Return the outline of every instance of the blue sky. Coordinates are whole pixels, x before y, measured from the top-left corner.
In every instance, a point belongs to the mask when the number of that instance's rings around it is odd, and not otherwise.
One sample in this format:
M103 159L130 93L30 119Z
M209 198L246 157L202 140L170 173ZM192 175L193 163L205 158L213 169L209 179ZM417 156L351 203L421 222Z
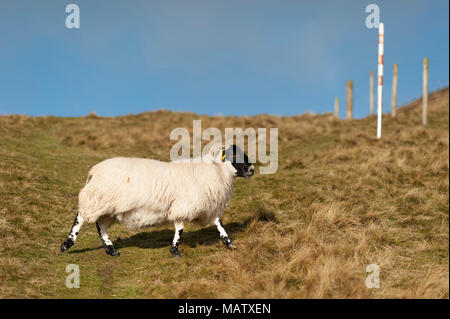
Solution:
M333 111L334 96L341 100L341 117L344 117L345 81L354 80L354 117L363 117L369 114L369 72L377 68L377 29L367 29L365 7L370 3L379 4L381 20L385 25L385 55L384 112L390 111L392 64L399 63L398 98L400 105L421 94L422 62L424 57L430 58L430 89L449 84L449 2L445 0L379 1L293 1L237 0L177 1L49 0L44 1L2 0L0 6L0 115L13 113L35 115L83 116L93 111L102 116L111 116L165 109L213 115L252 115L262 113L281 115L301 114L307 111L319 113ZM66 29L65 6L75 2L81 10L81 29Z

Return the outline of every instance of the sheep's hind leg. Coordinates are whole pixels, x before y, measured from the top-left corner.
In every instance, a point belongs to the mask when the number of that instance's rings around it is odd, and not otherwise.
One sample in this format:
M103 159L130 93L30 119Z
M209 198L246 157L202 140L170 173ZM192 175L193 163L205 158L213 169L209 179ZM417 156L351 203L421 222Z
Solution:
M216 218L214 222L220 234L221 239L224 244L225 244L227 248L232 250L236 249L236 247L232 241L231 238L229 238L224 228L220 218Z
M181 237L183 230L184 226L183 222L177 222L173 225L175 225L175 233L173 241L171 246L170 251L173 257L178 258L182 257L178 249L179 241Z
M113 256L120 256L120 255L119 251L115 248L108 235L107 232L108 228L115 222L109 217L107 216L103 216L96 222L96 226L104 247L107 254Z
M63 252L67 250L72 246L74 245L79 231L83 223L83 219L78 213L73 224L70 232L69 235L60 246L61 252Z

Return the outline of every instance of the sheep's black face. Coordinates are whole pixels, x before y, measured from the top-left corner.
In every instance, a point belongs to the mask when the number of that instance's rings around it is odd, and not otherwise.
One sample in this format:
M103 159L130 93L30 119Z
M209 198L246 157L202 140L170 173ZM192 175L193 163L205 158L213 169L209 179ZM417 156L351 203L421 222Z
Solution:
M254 173L254 165L250 161L247 155L243 150L236 145L233 145L227 148L225 152L227 160L229 160L237 172L236 171L237 176L247 178L251 177Z

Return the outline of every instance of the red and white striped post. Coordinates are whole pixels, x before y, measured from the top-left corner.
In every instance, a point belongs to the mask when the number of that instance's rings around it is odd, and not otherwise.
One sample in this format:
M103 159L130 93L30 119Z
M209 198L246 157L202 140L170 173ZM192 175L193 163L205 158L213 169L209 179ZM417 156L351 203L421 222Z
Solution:
M384 24L380 22L379 27L379 31L378 54L378 75L377 98L377 139L381 138L382 118L382 99L383 77L383 67L384 45Z

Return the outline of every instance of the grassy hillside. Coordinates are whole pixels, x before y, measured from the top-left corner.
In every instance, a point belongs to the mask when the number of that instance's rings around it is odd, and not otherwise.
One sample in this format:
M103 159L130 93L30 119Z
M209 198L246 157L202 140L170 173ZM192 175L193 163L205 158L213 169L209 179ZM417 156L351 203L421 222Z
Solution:
M421 126L421 100L401 109L394 120L387 114L383 120L383 139L375 140L376 118L372 116L361 120L336 120L330 115L307 115L282 118L264 115L252 117L210 117L162 111L111 118L91 116L79 118L0 116L0 297L91 298L213 298L218 297L263 298L330 298L449 297L449 97L446 89L430 95L429 126ZM101 160L118 155L147 157L168 160L170 147L175 143L169 140L170 131L177 126L192 129L192 119L202 119L202 128L213 127L279 127L279 169L275 175L256 175L250 179L238 179L232 199L224 217L224 225L239 249L230 252L223 246L214 227L186 226L180 246L183 259L173 259L168 250L174 233L172 225L150 228L134 234L115 224L109 234L122 255L116 259L105 254L94 225L84 224L75 247L62 255L58 247L67 235L75 215L78 191L83 187L89 167ZM81 283L80 289L68 289L65 285L67 263L80 265ZM367 264L380 265L381 288L376 289L365 288Z

